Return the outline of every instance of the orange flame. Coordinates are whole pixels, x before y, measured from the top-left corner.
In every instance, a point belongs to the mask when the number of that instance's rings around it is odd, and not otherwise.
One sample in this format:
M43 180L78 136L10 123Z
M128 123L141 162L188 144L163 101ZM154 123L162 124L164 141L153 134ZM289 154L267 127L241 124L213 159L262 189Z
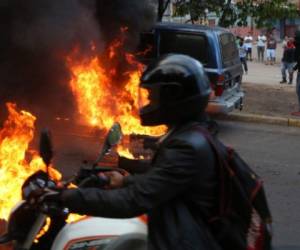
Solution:
M143 65L137 62L132 54L119 52L123 44L123 39L112 43L112 44L103 55L87 58L80 60L76 60L74 54L68 58L68 64L72 73L72 77L70 84L73 93L76 99L78 110L87 124L101 128L110 128L115 121L118 121L121 125L123 133L126 135L134 133L139 134L151 135L155 136L163 134L166 130L166 126L150 127L145 127L141 126L138 111L138 103L139 83L142 72L144 68ZM131 70L123 74L124 82L116 82L115 75L118 70L115 62L118 56L125 60L126 64L130 66ZM122 32L126 32L125 28Z
M34 123L36 119L33 115L25 111L17 111L16 105L11 103L7 103L8 113L9 113L8 118L5 122L3 127L0 131L0 182L1 186L0 191L0 218L7 219L11 209L21 198L21 187L25 179L35 172L39 170L45 171L46 167L42 160L34 150L28 150L29 144L33 138L34 134ZM57 180L61 178L60 174L52 168L50 168L51 177Z

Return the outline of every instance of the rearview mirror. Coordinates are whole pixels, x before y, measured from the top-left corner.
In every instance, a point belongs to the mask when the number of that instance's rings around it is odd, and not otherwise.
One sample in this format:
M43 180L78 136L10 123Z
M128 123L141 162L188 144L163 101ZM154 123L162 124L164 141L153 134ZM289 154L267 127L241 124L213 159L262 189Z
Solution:
M122 133L120 124L116 122L113 125L109 131L105 139L102 150L101 149L100 153L93 166L94 167L101 161L107 152L114 146L118 144L122 137Z
M122 137L122 133L120 124L115 122L109 131L109 132L107 136L107 143L109 147L112 147L118 144Z
M53 157L53 152L52 145L51 134L49 130L48 129L44 129L41 133L40 137L39 152L39 153L43 160L47 167L48 166L49 166Z

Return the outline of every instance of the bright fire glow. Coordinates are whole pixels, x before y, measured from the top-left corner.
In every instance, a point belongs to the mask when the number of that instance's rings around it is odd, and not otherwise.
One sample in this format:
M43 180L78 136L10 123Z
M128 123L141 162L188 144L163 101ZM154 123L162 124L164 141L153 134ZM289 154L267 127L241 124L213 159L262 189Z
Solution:
M122 130L125 135L134 133L139 134L151 135L155 136L163 134L166 130L166 126L152 127L147 127L141 126L138 113L138 104L139 82L143 69L143 65L137 62L132 54L123 54L119 51L123 44L122 39L112 43L107 52L102 55L94 55L93 57L81 59L73 55L68 58L68 64L72 73L72 77L70 84L73 93L76 98L78 110L87 124L107 129L111 127L113 123L117 121L121 124ZM118 56L123 58L130 69L122 75L121 80L115 76L118 71L115 60Z
M72 62L72 66L73 77L71 81L71 87L73 92L76 97L79 112L88 124L102 128L110 128L116 120L121 124L123 133L127 135L131 133L153 135L160 135L164 133L166 129L164 126L154 127L145 127L141 126L138 114L138 93L139 79L141 75L141 70L136 70L128 73L129 77L124 89L119 89L113 85L110 77L111 72L106 71L98 57L95 57L87 61L78 63Z
M35 151L29 150L28 149L29 144L33 138L34 134L34 123L36 119L33 115L25 111L17 111L16 105L11 103L7 103L8 113L8 117L0 131L0 186L1 184L0 193L0 218L7 219L11 209L17 202L21 200L21 186L27 177L39 170L45 171L46 167L42 160ZM61 178L60 174L52 168L50 168L51 177L57 180Z
M140 91L139 96L139 100L140 104L139 105L143 107L148 105L149 104L150 104L149 94L149 90L144 88L140 88L139 91Z

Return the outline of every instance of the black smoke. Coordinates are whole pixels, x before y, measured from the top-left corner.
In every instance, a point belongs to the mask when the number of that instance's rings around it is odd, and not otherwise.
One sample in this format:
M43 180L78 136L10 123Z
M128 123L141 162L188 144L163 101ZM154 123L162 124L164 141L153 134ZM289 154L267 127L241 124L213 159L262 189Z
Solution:
M20 106L35 114L41 119L52 119L56 116L69 116L76 113L74 99L69 88L70 73L66 64L66 57L76 48L83 54L89 54L92 40L95 44L100 55L110 43L119 36L121 27L127 26L128 30L126 35L124 51L132 51L138 43L140 31L147 29L152 25L155 19L155 7L152 0L0 0L0 108L2 113L5 108L4 103L8 101L16 102Z
M97 16L101 28L102 34L106 41L110 41L114 39L119 35L120 27L128 27L127 40L126 49L130 50L136 46L139 39L139 33L144 30L150 28L153 24L156 18L156 14L155 12L156 8L155 4L156 0L97 0Z

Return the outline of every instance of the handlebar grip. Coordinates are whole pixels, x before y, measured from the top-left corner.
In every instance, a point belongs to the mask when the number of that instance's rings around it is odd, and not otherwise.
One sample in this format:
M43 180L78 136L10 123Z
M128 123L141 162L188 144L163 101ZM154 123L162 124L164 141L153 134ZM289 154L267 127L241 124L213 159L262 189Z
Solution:
M105 186L110 184L110 177L106 176L97 176L98 178L99 183L101 183L101 186Z
M81 187L96 187L100 188L110 184L110 178L106 176L103 176L93 175L89 177L84 179L78 186Z

